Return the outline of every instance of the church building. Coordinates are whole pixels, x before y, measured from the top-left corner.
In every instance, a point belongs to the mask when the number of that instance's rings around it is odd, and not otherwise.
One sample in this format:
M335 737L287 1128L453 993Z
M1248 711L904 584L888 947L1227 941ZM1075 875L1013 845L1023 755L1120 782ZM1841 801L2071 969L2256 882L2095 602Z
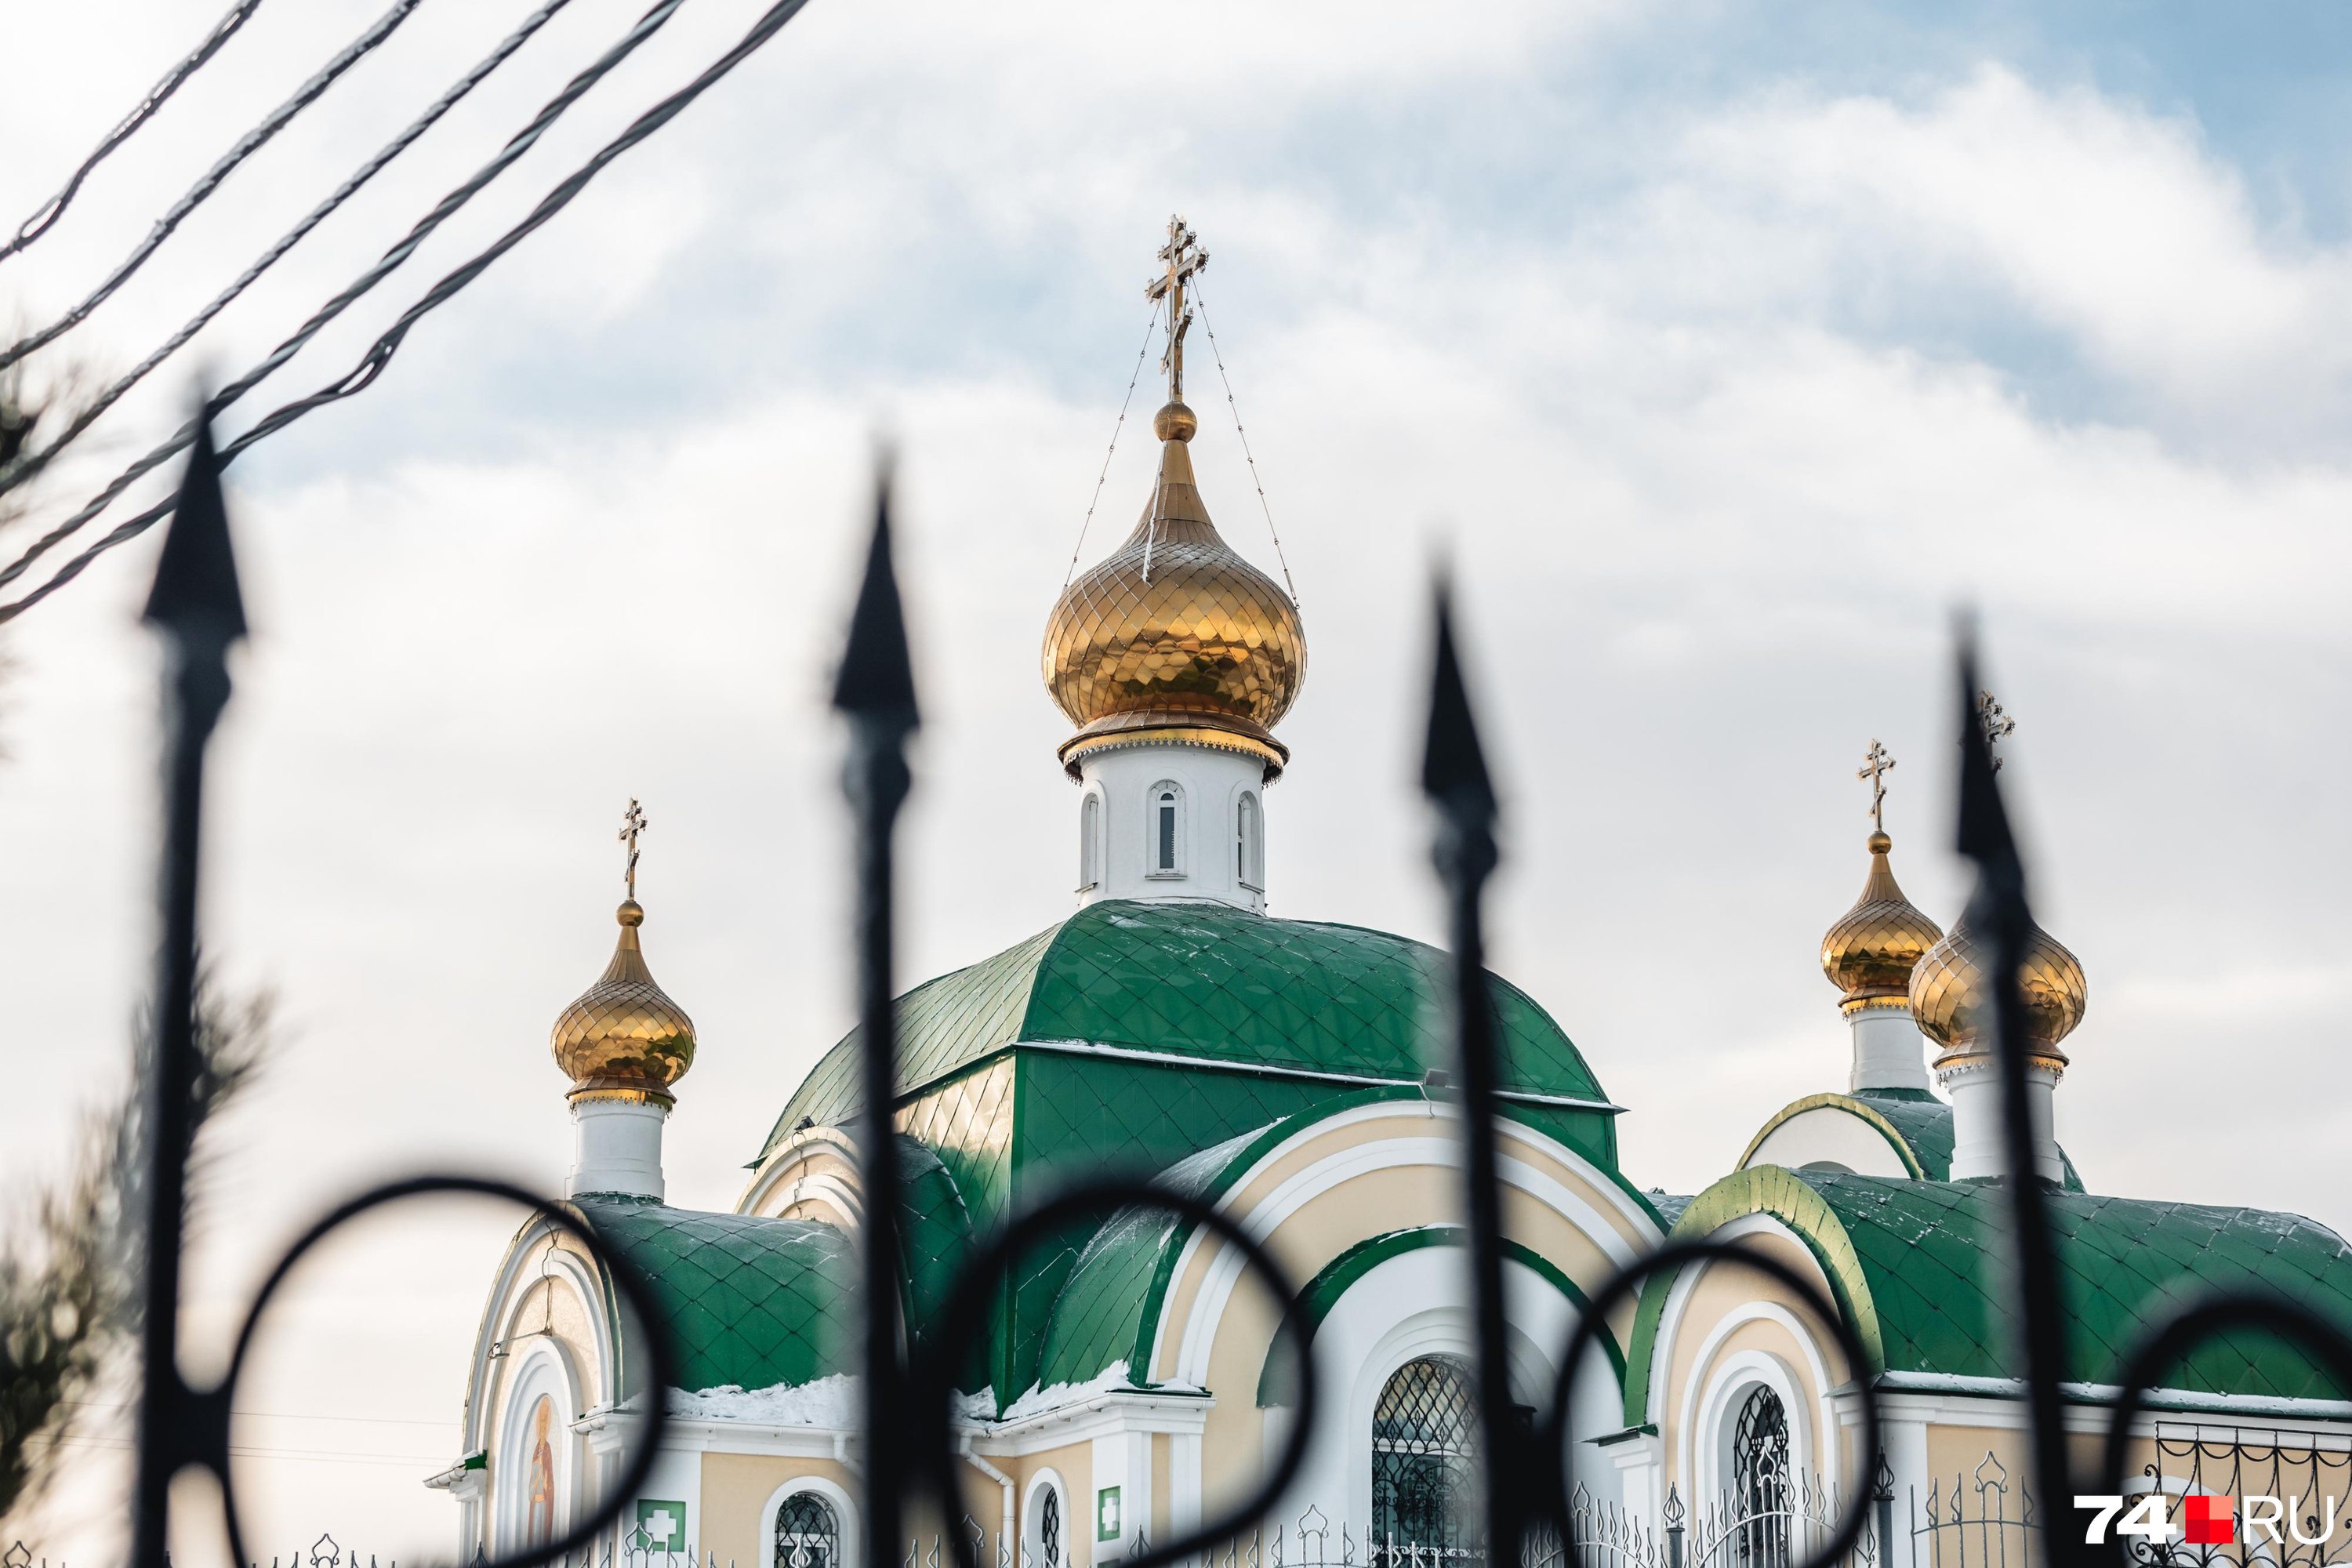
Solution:
M1276 731L1305 687L1307 637L1292 595L1223 541L1195 479L1182 376L1188 285L1208 258L1179 219L1160 254L1169 378L1157 477L1132 534L1062 593L1044 628L1043 684L1073 727L1057 757L1075 788L1076 906L1061 922L902 996L896 1090L908 1335L929 1337L963 1258L1011 1212L1078 1177L1139 1171L1213 1202L1275 1251L1300 1284L1323 1402L1306 1469L1266 1528L1326 1531L1328 1562L1468 1546L1472 1433L1457 1110L1428 1053L1444 968L1429 946L1360 925L1278 919L1265 913L1270 791L1291 760ZM1955 1476L2026 1472L2001 1265L2004 1200L1979 944L1963 923L1946 931L1902 894L1885 832L1869 834L1860 900L1830 927L1820 955L1851 1038L1849 1075L1766 1116L1736 1168L1696 1195L1667 1195L1625 1170L1603 1076L1540 1002L1496 975L1513 1394L1540 1407L1590 1292L1671 1236L1735 1238L1790 1263L1833 1300L1867 1355L1860 1366L1774 1281L1727 1264L1657 1275L1608 1325L1571 1401L1580 1524L1643 1542L1709 1517L1788 1559L1838 1480L1875 1468L1856 1448L1862 1389L1879 1395L1896 1561ZM865 1214L851 1131L860 1110L856 1036L834 1045L781 1108L730 1210L674 1206L663 1181L662 1129L698 1048L693 1024L648 968L632 879L610 964L554 1025L576 1137L569 1202L649 1279L679 1357L677 1387L647 1391L601 1266L543 1220L523 1226L493 1279L464 1386L463 1456L429 1483L452 1496L464 1557L551 1540L618 1476L639 1402L661 1396L674 1415L644 1497L630 1500L614 1545L747 1568L835 1568L859 1552L855 1243ZM994 1297L960 1423L962 1504L991 1563L1085 1568L1188 1528L1255 1486L1289 1427L1290 1351L1275 1343L1276 1310L1225 1247L1166 1216L1125 1215L1076 1226L1023 1256ZM2149 1315L2221 1286L2275 1289L2352 1324L2352 1254L2334 1232L2294 1215L2107 1196L2065 1156L2058 1100L2089 989L2074 955L2037 931L2028 968L2038 1173L2051 1185L2067 1315L2069 1419L2088 1464L2121 1360ZM2263 1431L2315 1450L2352 1447L2352 1405L2303 1358L2269 1341L2225 1338L2199 1349L2150 1400L2142 1442L2151 1486L2170 1487L2163 1431ZM1889 762L1874 742L1865 775L1876 788Z

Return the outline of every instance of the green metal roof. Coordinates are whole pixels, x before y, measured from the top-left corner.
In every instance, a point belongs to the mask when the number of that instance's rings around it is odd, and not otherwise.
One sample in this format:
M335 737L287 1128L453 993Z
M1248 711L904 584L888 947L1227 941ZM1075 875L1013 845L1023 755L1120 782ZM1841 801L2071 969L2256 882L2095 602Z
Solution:
M1425 1027L1444 955L1424 944L1358 927L1271 919L1220 905L1100 901L1003 953L918 987L900 1000L898 1094L908 1097L957 1074L1015 1041L1078 1044L1168 1055L1241 1068L1395 1081L1419 1079L1426 1067ZM1495 978L1505 1089L1599 1103L1604 1093L1580 1053L1545 1011L1515 987ZM761 1157L804 1115L837 1126L857 1108L856 1033L830 1050L783 1110Z
M1998 1184L1899 1180L1761 1167L1736 1173L1699 1194L1675 1226L1675 1238L1706 1235L1745 1215L1770 1214L1801 1237L1828 1276L1839 1305L1868 1350L1872 1373L1991 1381L2014 1377L2013 1321L2002 1270L2009 1196ZM2112 1386L2132 1348L2158 1317L2221 1289L2278 1294L2352 1327L2352 1251L2336 1234L2302 1216L2266 1211L2095 1196L2062 1191L2050 1198L2066 1328L2066 1382ZM2223 1408L2221 1400L2346 1399L2301 1353L2265 1335L2235 1333L2208 1341L2164 1380L2177 1406ZM1644 1287L1629 1362L1628 1425L1641 1422L1656 1331L1673 1279L1660 1274Z
M675 1209L651 1200L601 1195L581 1199L576 1205L603 1238L642 1273L677 1350L680 1387L691 1392L730 1385L757 1390L856 1370L856 1264L852 1246L838 1229L818 1223ZM635 1387L636 1377L624 1368L623 1387Z

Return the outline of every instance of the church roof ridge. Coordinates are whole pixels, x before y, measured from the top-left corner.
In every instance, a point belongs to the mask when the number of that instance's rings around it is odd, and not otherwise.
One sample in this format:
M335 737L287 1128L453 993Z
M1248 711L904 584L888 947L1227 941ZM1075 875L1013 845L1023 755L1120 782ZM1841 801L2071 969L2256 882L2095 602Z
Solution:
M922 984L900 997L899 1094L915 1095L1015 1046L1080 1041L1170 1055L1210 1066L1255 1067L1349 1082L1417 1082L1427 1066L1427 1002L1438 979L1439 950L1412 939L1346 924L1275 919L1215 904L1102 900L987 959ZM1577 1047L1541 1005L1502 977L1491 975L1503 1027L1505 1089L1614 1113L1605 1092ZM790 1098L761 1152L772 1152L803 1116L835 1123L856 1108L857 1034L854 1030L830 1049Z

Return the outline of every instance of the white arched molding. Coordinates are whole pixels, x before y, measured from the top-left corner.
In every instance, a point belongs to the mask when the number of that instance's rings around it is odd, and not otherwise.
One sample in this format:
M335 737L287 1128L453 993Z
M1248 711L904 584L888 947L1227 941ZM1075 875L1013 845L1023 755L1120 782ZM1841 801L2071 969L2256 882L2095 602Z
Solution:
M822 1498L833 1510L841 1531L837 1568L861 1562L859 1520L850 1495L835 1482L815 1475L792 1478L774 1489L762 1505L760 1519L760 1568L789 1568L777 1561L776 1540L778 1518L785 1503L794 1496L807 1494Z
M589 1403L609 1403L616 1367L613 1310L593 1261L572 1249L580 1244L544 1218L532 1221L512 1244L492 1284L469 1371L463 1445L466 1454L487 1451L494 1426L492 1399L497 1394L502 1411L504 1390L512 1388L517 1358L529 1342L523 1338L550 1320L536 1297L542 1279L572 1292L587 1326L587 1366L575 1368L573 1418L584 1414Z
M1807 1475L1845 1485L1832 1436L1842 1428L1833 1394L1843 1382L1834 1378L1822 1336L1828 1331L1792 1304L1766 1300L1746 1300L1709 1325L1690 1360L1690 1374L1679 1392L1668 1387L1697 1283L1717 1264L1705 1261L1683 1270L1670 1291L1654 1341L1650 1363L1657 1372L1646 1407L1649 1420L1658 1424L1670 1407L1675 1416L1677 1473L1695 1497L1715 1497L1721 1480L1718 1426L1728 1417L1719 1406L1730 1397L1730 1368L1747 1369L1742 1389L1764 1383L1780 1394L1791 1427L1791 1467ZM1788 1336L1801 1361L1801 1374L1777 1355L1764 1358L1781 1372L1778 1382L1767 1374L1753 1350L1721 1354L1722 1344L1741 1329L1757 1322L1771 1323ZM1803 1251L1802 1239L1774 1216L1752 1214L1717 1229L1708 1239L1736 1241L1750 1236L1773 1236ZM1759 1292L1778 1289L1770 1280L1756 1280Z
M1399 1254L1370 1268L1335 1301L1316 1336L1315 1350L1325 1392L1320 1439L1312 1446L1293 1497L1285 1500L1282 1517L1292 1517L1311 1501L1336 1519L1370 1520L1371 1429L1375 1407L1389 1381L1402 1366L1428 1356L1475 1357L1475 1344L1461 1247L1427 1247ZM1504 1261L1507 1373L1513 1401L1540 1407L1548 1403L1558 1374L1553 1357L1565 1345L1575 1322L1575 1307L1551 1282L1517 1258ZM1587 1420L1570 1425L1580 1436L1616 1428L1609 1414L1622 1400L1613 1380L1588 1366L1588 1379L1575 1390L1574 1404ZM1580 1476L1605 1499L1610 1497L1614 1475L1587 1461Z
M1171 777L1155 782L1146 794L1143 826L1145 878L1149 879L1182 879L1187 877L1191 847L1185 786Z
M530 1415L542 1397L553 1407L549 1430L554 1498L550 1541L566 1532L580 1506L584 1487L585 1443L572 1428L583 1412L580 1379L562 1341L541 1338L521 1342L506 1359L510 1364L499 1401L496 1451L490 1458L493 1504L491 1528L496 1551L503 1554L522 1549L529 1499L530 1449L535 1436Z
M1401 1135L1347 1146L1296 1172L1238 1218L1251 1237L1263 1242L1306 1205L1368 1172L1403 1167L1429 1167L1458 1172L1462 1159L1457 1133L1428 1124L1459 1120L1457 1108L1426 1101L1387 1101L1353 1109L1313 1124L1267 1152L1228 1192L1219 1207L1231 1214L1234 1196L1250 1192L1257 1173L1281 1163L1318 1138L1388 1116L1401 1121ZM1608 1175L1569 1147L1518 1123L1498 1124L1502 1155L1496 1166L1503 1184L1526 1194L1565 1220L1618 1268L1633 1262L1637 1247L1654 1245L1661 1236L1654 1223ZM1171 1327L1180 1334L1172 1377L1199 1386L1205 1382L1210 1351L1229 1300L1244 1269L1241 1255L1195 1230L1179 1258L1171 1282L1182 1282L1203 1244L1218 1249L1181 1326L1171 1323L1168 1313L1178 1294L1172 1287L1155 1332L1150 1366L1160 1368ZM1538 1155L1574 1172L1614 1210L1615 1220L1560 1182L1509 1152L1516 1143L1523 1154Z
M1693 1496L1709 1499L1728 1495L1732 1483L1727 1462L1738 1412L1757 1387L1767 1387L1780 1399L1788 1423L1790 1442L1790 1463L1792 1476L1832 1479L1822 1464L1818 1402L1808 1395L1803 1381L1784 1359L1769 1352L1748 1349L1726 1353L1713 1363L1703 1384L1694 1380L1680 1446Z
M817 1219L851 1230L862 1224L862 1193L856 1182L857 1155L846 1134L833 1127L812 1127L791 1134L754 1172L736 1206L737 1215L779 1217L800 1206L804 1212L796 1217Z
M1044 1504L1048 1493L1054 1496L1058 1505L1061 1523L1061 1568L1068 1568L1073 1561L1072 1542L1075 1530L1088 1521L1084 1517L1073 1521L1071 1490L1058 1471L1050 1467L1042 1467L1032 1475L1022 1500L1019 1520L1019 1546L1028 1556L1015 1559L1017 1564L1025 1564L1025 1568L1053 1568L1044 1560L1042 1531Z

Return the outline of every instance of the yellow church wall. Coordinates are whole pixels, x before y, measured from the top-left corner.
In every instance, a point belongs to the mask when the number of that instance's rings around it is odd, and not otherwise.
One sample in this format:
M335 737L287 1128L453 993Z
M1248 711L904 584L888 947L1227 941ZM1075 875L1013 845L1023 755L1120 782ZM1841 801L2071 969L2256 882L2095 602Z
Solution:
M710 1555L735 1568L765 1568L768 1549L760 1533L767 1500L788 1483L806 1479L820 1479L856 1497L861 1483L854 1471L829 1458L707 1452L702 1457L699 1515L695 1523L697 1550L707 1563Z

